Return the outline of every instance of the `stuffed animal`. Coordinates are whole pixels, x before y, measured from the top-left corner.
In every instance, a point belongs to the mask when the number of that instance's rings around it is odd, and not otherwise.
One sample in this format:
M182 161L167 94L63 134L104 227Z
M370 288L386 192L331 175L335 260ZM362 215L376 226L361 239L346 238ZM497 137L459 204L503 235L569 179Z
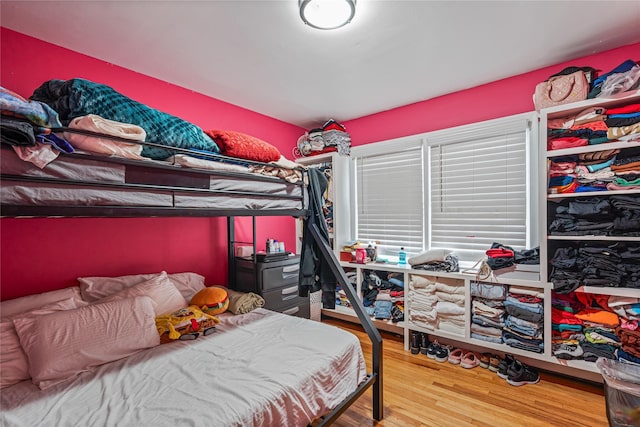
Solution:
M229 298L226 288L219 286L211 286L203 289L196 293L191 299L190 304L200 307L201 310L208 314L213 315L221 314L229 308Z
M194 339L198 337L200 333L206 336L215 331L215 324L221 321L213 316L203 312L198 306L193 305L188 307L180 309L171 313L158 316L155 320L157 329L160 336L160 341L162 344L181 339Z

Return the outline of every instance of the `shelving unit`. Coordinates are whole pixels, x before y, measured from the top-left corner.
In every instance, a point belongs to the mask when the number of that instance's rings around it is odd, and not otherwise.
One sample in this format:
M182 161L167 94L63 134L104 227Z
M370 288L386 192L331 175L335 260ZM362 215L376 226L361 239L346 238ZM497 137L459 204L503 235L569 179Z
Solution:
M551 193L547 190L540 191L541 195L539 215L541 223L541 278L551 281L549 261L553 256L553 251L558 248L571 247L576 247L581 244L609 244L622 243L627 245L637 243L640 247L640 237L626 235L550 235L549 228L555 210L551 207L565 200L607 199L612 196L621 195L639 195L640 190L626 190L602 191L567 193ZM640 142L620 141L555 150L547 150L547 124L550 119L569 118L591 107L601 106L607 108L612 108L640 102L640 90L621 94L615 98L603 99L593 99L571 104L555 107L540 111L540 165L549 165L552 158L571 155L577 155L615 149L621 150L618 156L623 155L625 151L631 148L640 147ZM640 298L640 289L617 287L582 286L574 291L592 294L633 297ZM582 360L567 360L555 358L552 352L546 351L545 358L557 364L580 371L591 373L599 373L594 363ZM548 166L539 177L539 189L548 189L549 176ZM550 315L547 323L552 324Z

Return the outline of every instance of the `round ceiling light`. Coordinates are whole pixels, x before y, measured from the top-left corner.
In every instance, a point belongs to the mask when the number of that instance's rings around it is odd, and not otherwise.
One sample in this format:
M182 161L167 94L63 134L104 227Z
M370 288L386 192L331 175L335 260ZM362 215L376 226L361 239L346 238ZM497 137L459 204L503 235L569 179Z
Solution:
M355 14L355 6L356 0L299 0L300 15L303 21L308 25L314 28L326 30L339 28L345 25L351 21Z

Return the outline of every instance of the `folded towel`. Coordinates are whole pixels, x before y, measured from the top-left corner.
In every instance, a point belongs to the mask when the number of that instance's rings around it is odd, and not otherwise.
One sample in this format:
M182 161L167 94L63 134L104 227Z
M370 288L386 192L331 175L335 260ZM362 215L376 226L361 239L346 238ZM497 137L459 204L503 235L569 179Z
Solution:
M109 155L113 155L133 159L143 159L141 155L143 148L141 144L123 142L110 139L68 132L64 132L65 139L71 143L75 148L86 151ZM70 128L85 130L132 140L141 142L145 141L146 133L142 127L136 125L119 122L107 119L94 114L88 114L88 115L77 117L71 120L68 126Z
M266 301L261 296L251 292L247 293L240 292L228 289L229 306L228 310L234 314L242 314L247 313L257 308L263 307Z

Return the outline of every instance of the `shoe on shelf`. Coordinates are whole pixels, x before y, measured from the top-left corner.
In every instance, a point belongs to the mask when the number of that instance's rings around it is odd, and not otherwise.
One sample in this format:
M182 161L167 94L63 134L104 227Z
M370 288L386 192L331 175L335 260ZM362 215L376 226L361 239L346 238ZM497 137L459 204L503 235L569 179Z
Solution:
M421 339L420 332L414 331L410 331L410 350L411 354L418 354L420 350L420 343Z
M534 369L523 363L519 361L515 361L512 366L509 370L509 374L507 380L510 385L517 386L521 386L527 384L537 384L540 380L539 373Z
M440 345L438 344L437 340L434 340L434 341L430 343L427 349L427 357L431 359L435 359L437 351L440 349Z
M463 350L458 348L453 350L449 352L448 361L450 363L456 365L460 364L463 354L464 356L464 352Z
M440 347L436 350L435 357L434 357L437 362L443 362L447 361L449 357L450 351L452 351L452 347L443 345L444 346L438 346Z
M491 355L489 364L488 369L493 372L498 372L499 366L502 360L502 358L498 355Z
M421 332L420 335L420 343L419 345L421 354L427 355L428 349L431 344L428 338L428 334L426 333Z
M466 369L470 369L479 366L480 362L479 357L473 352L467 352L462 358L460 362L460 366Z
M488 369L490 364L490 360L492 356L492 354L490 353L483 353L480 355L479 362L479 366L483 368Z
M510 368L515 362L516 361L515 357L509 354L506 354L504 358L500 361L497 372L496 372L499 377L503 379L507 379L508 377L508 372Z

